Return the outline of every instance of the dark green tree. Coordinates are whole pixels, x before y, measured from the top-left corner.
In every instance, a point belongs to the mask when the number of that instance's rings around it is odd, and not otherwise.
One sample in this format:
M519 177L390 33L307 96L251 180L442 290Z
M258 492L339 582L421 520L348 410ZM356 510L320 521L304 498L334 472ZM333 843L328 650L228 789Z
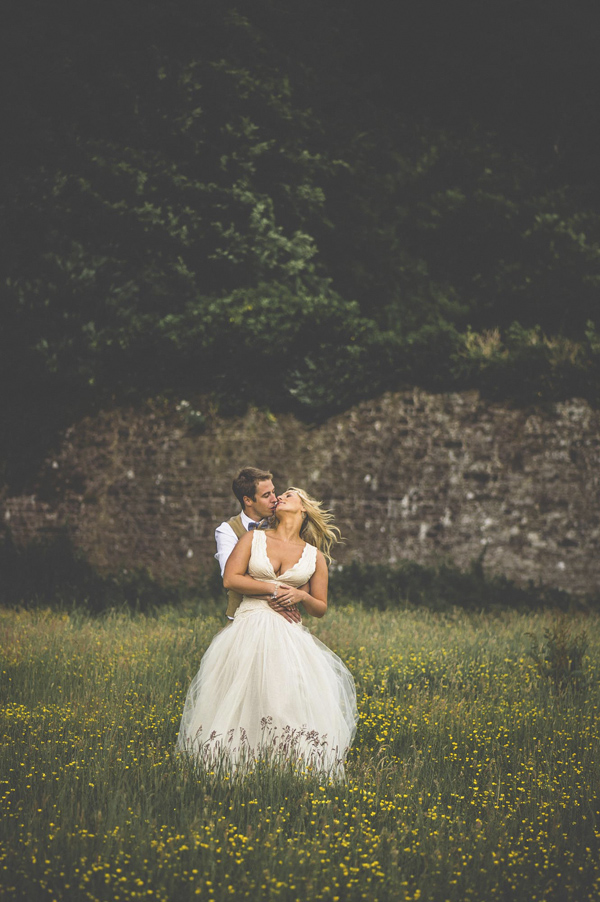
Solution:
M579 393L596 400L600 382L597 328L600 245L597 137L588 114L594 73L600 75L592 17L562 1L510 11L502 0L482 6L471 1L398 5L393 20L385 5L250 0L237 8L232 0L103 1L83 6L71 0L8 0L0 56L6 87L2 110L5 140L0 177L2 300L0 359L2 433L0 454L13 474L33 469L26 457L42 453L53 432L99 405L165 392L212 393L224 410L253 401L319 418L359 399L412 380L436 390L469 385L529 402Z

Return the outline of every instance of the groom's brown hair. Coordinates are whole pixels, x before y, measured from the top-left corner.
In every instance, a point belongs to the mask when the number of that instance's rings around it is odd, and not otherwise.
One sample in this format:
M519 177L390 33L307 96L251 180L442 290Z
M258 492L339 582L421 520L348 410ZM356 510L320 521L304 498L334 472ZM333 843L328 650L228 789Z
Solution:
M234 479L232 486L233 492L243 508L243 498L246 496L254 500L258 483L265 480L272 480L273 476L271 472L252 467L244 467L237 475Z

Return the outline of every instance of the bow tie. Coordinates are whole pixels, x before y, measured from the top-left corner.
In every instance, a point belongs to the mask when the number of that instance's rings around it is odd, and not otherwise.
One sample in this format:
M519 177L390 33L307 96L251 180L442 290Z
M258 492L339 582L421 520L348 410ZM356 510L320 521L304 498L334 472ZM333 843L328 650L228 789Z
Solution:
M263 529L267 527L267 521L268 520L264 519L257 522L255 521L251 521L248 526L248 531L251 531L255 529Z

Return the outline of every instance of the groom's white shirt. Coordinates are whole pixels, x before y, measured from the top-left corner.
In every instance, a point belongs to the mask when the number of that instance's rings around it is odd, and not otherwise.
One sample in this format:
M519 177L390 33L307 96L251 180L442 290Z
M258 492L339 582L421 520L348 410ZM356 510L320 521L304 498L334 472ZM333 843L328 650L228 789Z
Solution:
M217 528L215 532L215 538L217 547L217 551L214 557L218 560L221 571L221 575L223 575L227 560L238 541L238 540L232 528L227 521L223 521ZM241 514L241 520L245 529L248 530L250 522L255 522L242 511Z

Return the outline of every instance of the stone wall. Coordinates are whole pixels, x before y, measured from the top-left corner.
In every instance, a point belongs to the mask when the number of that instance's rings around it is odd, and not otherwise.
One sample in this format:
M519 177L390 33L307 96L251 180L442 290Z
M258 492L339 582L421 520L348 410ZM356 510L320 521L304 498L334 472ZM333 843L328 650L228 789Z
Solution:
M485 566L523 583L531 580L577 592L597 591L600 585L600 515L597 502L600 479L600 413L579 400L558 404L552 412L524 411L482 401L475 393L432 395L411 390L364 403L322 425L309 427L288 416L277 417L255 410L236 420L209 417L204 434L192 435L175 408L119 409L81 422L68 431L58 454L44 466L34 495L10 497L6 491L0 496L0 515L20 543L66 526L93 562L108 571L146 565L159 580L188 579L212 565L214 526L237 510L230 488L233 474L245 464L271 468L279 491L291 484L302 486L334 510L347 542L336 553L340 564L352 560L393 563L405 557L424 563L447 559L464 568L486 548Z

